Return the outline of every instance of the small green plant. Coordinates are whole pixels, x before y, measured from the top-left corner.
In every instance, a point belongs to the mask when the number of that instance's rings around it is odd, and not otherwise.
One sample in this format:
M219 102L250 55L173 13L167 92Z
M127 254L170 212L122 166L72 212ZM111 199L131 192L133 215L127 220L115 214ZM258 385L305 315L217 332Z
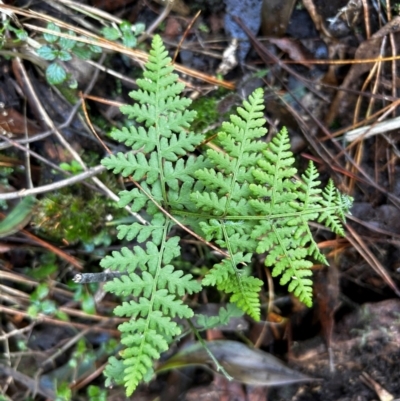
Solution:
M28 309L28 315L35 318L37 317L39 313L52 314L56 312L56 307L55 302L50 300L46 299L49 294L50 289L47 283L43 283L37 286L35 291L31 294L30 299L31 304Z
M119 354L121 358L111 357L105 372L108 385L113 381L125 384L127 395L131 394L142 380L149 380L153 373L153 363L181 332L181 327L174 321L175 317L190 319L194 314L191 308L181 300L183 296L198 292L205 286L213 286L230 295L230 302L256 320L260 320L260 306L259 293L263 285L261 280L252 276L250 266L253 255L266 253L265 265L272 268L272 276L281 276L281 285L289 284L289 290L308 306L312 305L311 259L327 263L314 240L308 222L317 221L338 234L345 235L341 223L352 204L352 198L339 193L331 180L324 190L319 189L318 173L312 162L301 178L297 179L287 131L283 128L268 145L261 139L266 133L263 115L264 101L262 89L257 89L222 127L217 139L222 151L211 149L201 155L204 137L189 130L196 114L189 109L190 100L180 96L185 87L178 80L159 36L155 36L143 79L137 79L139 89L130 93L135 104L121 107L121 111L139 124L114 130L112 136L133 150L109 156L101 162L116 174L131 178L135 184L132 189L120 192L120 207L130 206L132 211L149 216L149 224L134 223L117 227L119 240L138 241L132 248L125 247L100 261L103 268L125 273L104 286L106 290L128 299L115 308L114 314L130 319L119 327L124 348ZM180 237L176 235L177 222L221 249L225 258L210 269L201 282L192 276L174 267L174 262L180 255ZM234 309L229 307L215 321L199 318L204 325L211 325L234 313Z
M74 284L73 286L74 292L74 297L73 297L75 301L78 301L81 306L83 311L88 314L95 314L96 312L96 305L95 300L93 295L91 294L95 292L96 291L89 291L84 287L86 286L78 286ZM92 287L97 288L96 284L92 284Z
M71 88L76 88L77 84L76 80L70 76L60 62L70 61L74 55L75 56L83 60L87 60L92 58L93 54L102 52L101 47L95 45L82 43L70 38L61 37L56 34L44 33L43 38L48 43L37 49L37 54L44 59L53 62L48 65L46 72L46 78L49 83L53 85L57 85L67 81ZM48 29L57 33L61 32L60 28L52 22L47 25L47 29ZM67 34L73 37L77 35L73 31L69 30Z
M90 401L107 401L107 391L101 389L97 386L90 385L87 390L87 394L88 398L86 398Z
M78 174L82 172L83 170L82 166L75 160L72 160L71 163L65 163L67 162L60 163L60 168L65 171L67 171L73 174Z
M104 27L101 32L106 39L114 41L121 40L124 45L131 48L135 48L137 45L137 38L140 34L144 32L146 26L142 23L138 23L133 25L127 21L124 21L118 25L114 24L113 26L109 27Z
M53 300L47 299L50 294L50 286L46 283L42 283L37 286L34 292L30 296L30 305L27 311L28 315L33 318L38 318L39 313L47 315L52 315L56 316L59 320L68 320L67 315L63 312L58 310L56 304Z
M13 42L13 43L17 43L25 41L28 37L28 35L26 31L20 28L15 28L11 23L10 19L7 19L5 15L4 14L4 18L2 27L0 27L0 49L3 47L7 39L7 37L5 33L7 31L13 32L15 34L16 38Z
M55 401L70 401L72 396L72 392L70 388L69 389L69 384L65 382L62 382L56 389L56 396Z

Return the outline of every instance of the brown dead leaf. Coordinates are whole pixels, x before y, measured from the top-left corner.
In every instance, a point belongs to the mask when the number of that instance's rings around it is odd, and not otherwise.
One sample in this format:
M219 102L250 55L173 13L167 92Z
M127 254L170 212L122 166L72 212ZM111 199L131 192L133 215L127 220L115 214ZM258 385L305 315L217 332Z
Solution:
M40 127L13 108L5 108L0 110L0 131L6 132L10 137L19 136L25 133L25 129L29 136L37 135L41 131Z
M276 386L311 381L316 380L291 369L285 365L282 361L272 355L255 348L250 348L243 344L238 342L228 340L206 341L207 350L199 342L185 348L163 363L156 370L158 373L163 371L195 365L204 367L210 369L210 364L215 369L210 353L225 371L228 374L236 381L246 384L258 386Z

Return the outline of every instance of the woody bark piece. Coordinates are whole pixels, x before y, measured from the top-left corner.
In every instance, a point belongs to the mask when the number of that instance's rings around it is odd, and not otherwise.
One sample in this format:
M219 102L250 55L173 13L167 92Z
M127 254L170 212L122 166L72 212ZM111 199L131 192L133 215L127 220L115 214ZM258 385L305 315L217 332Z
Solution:
M75 275L72 280L76 283L81 284L91 283L98 282L103 282L112 281L115 277L119 278L124 273L116 272L105 272L101 273L80 273Z

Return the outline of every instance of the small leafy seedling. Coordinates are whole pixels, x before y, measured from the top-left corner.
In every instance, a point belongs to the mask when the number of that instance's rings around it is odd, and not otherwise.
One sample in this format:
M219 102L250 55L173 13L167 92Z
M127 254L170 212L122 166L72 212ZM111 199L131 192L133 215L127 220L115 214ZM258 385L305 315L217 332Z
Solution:
M60 62L70 61L74 55L75 56L83 60L87 60L92 58L93 54L102 52L101 47L93 44L87 45L89 44L82 43L70 38L61 37L56 34L61 32L59 27L53 23L47 23L47 29L55 32L55 34L45 33L42 38L48 43L37 49L37 54L44 59L53 62L48 65L46 72L46 78L49 84L56 85L61 84L68 80L69 86L72 88L76 88L77 84L76 80L70 76ZM75 37L76 35L73 31L69 30L68 33L69 36Z
M60 163L60 168L65 171L71 172L73 174L78 174L82 172L83 170L82 166L75 160L72 160L71 163L65 163L67 162Z
M113 172L130 178L135 184L132 188L120 192L120 208L130 205L131 211L150 217L147 225L137 222L118 226L119 240L136 241L132 247L124 247L101 260L101 267L124 274L105 285L105 290L127 299L114 309L115 315L129 319L119 326L123 348L118 357L111 357L105 372L108 384L115 382L124 384L129 396L141 381L152 379L154 362L183 331L175 319L192 319L194 312L182 299L200 291L204 286L212 286L229 295L230 302L254 319L259 321L261 312L259 293L265 283L251 274L252 255L265 254L265 266L272 268L272 276L280 276L282 285L289 284L288 289L308 306L312 306L312 260L327 263L313 238L309 223L315 220L340 235L345 235L341 223L352 204L352 199L340 193L331 181L321 190L316 167L311 162L303 175L298 180L287 131L284 127L269 143L265 143L264 95L262 89L257 89L223 125L217 139L219 148L203 149L204 136L189 130L196 114L189 108L191 101L181 96L184 86L173 72L173 67L159 36L155 36L143 79L136 80L139 89L130 93L134 104L121 107L121 111L137 123L112 131L113 138L131 148L128 152L109 156L101 162ZM215 248L219 247L223 259L212 267L201 281L176 267L173 262L181 256L180 239L177 223L188 231L202 237ZM218 319L206 320L200 317L198 321L206 326L215 324L234 310L228 306Z
M126 47L133 48L137 47L137 39L139 35L143 33L145 29L145 25L142 23L138 23L133 25L127 21L124 21L118 25L116 24L110 27L104 27L101 32L106 39L113 41L121 40Z
M14 27L9 19L6 19L6 17L4 14L4 18L2 27L0 27L0 48L2 48L6 42L7 36L5 33L7 31L13 32L17 38L12 42L17 43L18 43L22 41L26 41L28 37L28 35L26 31L20 28L16 28Z

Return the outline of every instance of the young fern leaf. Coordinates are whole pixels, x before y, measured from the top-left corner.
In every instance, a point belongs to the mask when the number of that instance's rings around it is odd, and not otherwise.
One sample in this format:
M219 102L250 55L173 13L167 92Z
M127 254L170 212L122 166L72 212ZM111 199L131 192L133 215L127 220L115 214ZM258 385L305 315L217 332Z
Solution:
M104 258L101 263L103 267L127 273L105 285L106 291L130 298L115 309L115 315L127 317L129 321L120 325L121 343L126 347L120 352L121 360L113 357L105 371L108 383L114 381L125 384L127 395L131 394L142 380L151 378L153 370L153 361L159 359L161 352L166 351L175 337L181 333L181 328L172 318L191 318L194 312L180 300L183 295L197 292L202 288L191 276L175 269L171 261L180 255L179 237L167 238L173 224L159 212L153 201L168 209L170 201L169 196L178 191L182 184L189 192L194 184L194 172L208 165L202 157L179 160L203 141L203 136L186 131L196 114L188 109L191 100L179 97L184 87L178 81L178 76L172 73L173 68L160 38L155 36L143 79L137 79L139 89L129 94L136 101L133 105L121 107L121 111L145 126L117 129L112 132L113 138L131 147L134 152L114 154L102 161L107 168L125 176L130 176L141 185L143 191L136 188L121 192L119 205L123 207L131 203L132 210L139 212L144 208L151 217L150 223L146 225L136 223L118 226L120 239L134 240L146 243L145 249L135 245L132 250L126 247ZM184 201L182 207L187 206Z
M248 221L243 225L237 224L226 216L249 216L254 215L254 210L248 201L251 195L250 186L255 180L252 173L262 152L266 147L266 143L256 140L265 135L267 131L264 127L265 122L262 111L264 107L263 91L259 88L243 103L243 107L237 109L238 115L232 115L230 122L223 123L222 127L223 131L219 133L218 140L225 153L212 150L207 150L207 155L214 168L198 170L195 177L203 183L205 189L201 192L194 192L191 198L200 211L215 215L212 219L202 221L200 225L208 240L214 240L222 247L228 249L230 258L213 267L208 273L203 281L203 285L216 285L219 290L231 294L230 301L234 303L257 321L260 317L260 303L258 295L262 285L262 281L242 273L243 264L250 262L252 253L243 254L249 251L254 252L255 243L250 236L256 222Z
M269 143L263 159L258 162L259 168L253 173L258 183L249 185L255 199L248 201L262 217L252 233L252 238L259 240L256 251L260 253L268 252L265 262L265 266L272 267L272 276L281 276L280 284L284 285L289 283L288 289L297 297L308 306L312 306L312 286L311 273L312 262L305 258L311 256L320 262L327 264L325 257L321 254L312 236L308 223L312 221L318 221L339 235L344 235L344 231L339 220L344 220L344 213L348 212L352 202L350 198L340 194L331 180L324 192L317 188L320 184L315 166L311 163L302 178L303 182L295 179L296 169L292 167L294 161L293 154L289 151L290 145L287 131L284 127L279 134Z
M201 330L206 330L214 328L218 326L222 326L228 324L231 318L237 318L243 316L243 311L235 306L234 304L227 304L225 309L224 307L219 308L218 316L211 316L199 314L196 314L194 319L197 327Z

